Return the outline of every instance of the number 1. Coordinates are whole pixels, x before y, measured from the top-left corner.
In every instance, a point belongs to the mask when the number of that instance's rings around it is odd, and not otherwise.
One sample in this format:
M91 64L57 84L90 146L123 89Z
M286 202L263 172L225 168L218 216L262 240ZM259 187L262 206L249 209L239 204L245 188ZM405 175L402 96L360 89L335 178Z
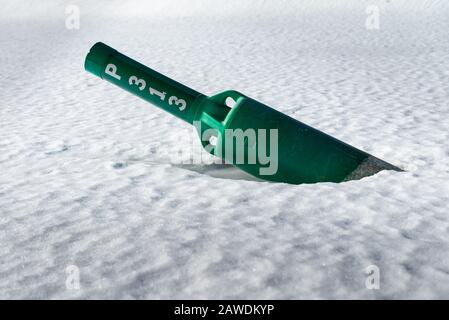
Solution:
M159 96L162 101L165 99L166 92L162 92L155 89L151 87L149 89L150 94L153 95Z

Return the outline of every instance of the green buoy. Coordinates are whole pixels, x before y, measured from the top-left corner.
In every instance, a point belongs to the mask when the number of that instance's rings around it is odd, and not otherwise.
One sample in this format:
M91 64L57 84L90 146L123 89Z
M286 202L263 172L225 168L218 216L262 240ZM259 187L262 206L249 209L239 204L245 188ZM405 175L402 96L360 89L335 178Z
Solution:
M196 127L202 144L206 150L254 176L265 180L297 184L323 182L340 182L372 175L382 170L391 170L402 171L401 169L330 136L234 90L225 91L209 97L177 82L135 61L99 41L92 47L85 60L85 69L93 74L122 88L161 108ZM232 108L226 100L230 98L233 103Z

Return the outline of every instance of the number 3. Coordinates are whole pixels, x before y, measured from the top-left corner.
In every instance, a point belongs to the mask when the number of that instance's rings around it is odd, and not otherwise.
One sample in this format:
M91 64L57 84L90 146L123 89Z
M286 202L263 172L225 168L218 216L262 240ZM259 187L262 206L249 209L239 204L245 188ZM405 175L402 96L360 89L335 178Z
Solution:
M178 106L179 110L182 111L186 109L187 105L186 101L175 96L171 96L168 101L169 105L176 104L174 105Z
M129 85L136 84L141 91L145 89L146 85L146 84L145 80L141 79L138 79L136 76L132 75L134 76L130 76L129 81Z

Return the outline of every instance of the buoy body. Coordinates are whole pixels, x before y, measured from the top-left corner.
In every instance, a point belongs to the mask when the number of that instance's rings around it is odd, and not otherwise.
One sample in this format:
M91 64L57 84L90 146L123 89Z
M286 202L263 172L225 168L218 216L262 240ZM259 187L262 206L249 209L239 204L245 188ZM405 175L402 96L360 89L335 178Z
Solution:
M328 135L236 91L230 90L208 97L161 74L135 61L102 43L97 43L91 49L86 58L85 65L86 70L132 93L161 108L196 127L202 144L207 151L254 176L265 180L297 184L323 182L338 182L365 177L383 170L402 170L390 164ZM234 102L232 107L227 105L227 98Z

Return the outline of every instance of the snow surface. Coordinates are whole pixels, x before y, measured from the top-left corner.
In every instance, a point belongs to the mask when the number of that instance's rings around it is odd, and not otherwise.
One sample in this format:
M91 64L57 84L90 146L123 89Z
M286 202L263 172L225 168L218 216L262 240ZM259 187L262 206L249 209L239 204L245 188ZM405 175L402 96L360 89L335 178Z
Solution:
M412 0L284 1L1 1L0 23L0 298L287 298L449 298L449 2ZM360 180L337 184L291 185L256 181L229 166L174 163L172 156L191 135L190 126L124 91L85 72L82 64L90 47L99 40L141 62L207 95L233 88L406 170L402 173L388 171ZM67 4L77 4L81 11L80 30L68 30L65 26ZM381 287L376 291L365 288L367 266L379 266ZM380 30L370 30L365 27L368 5L377 5L380 10ZM79 268L80 290L66 285L71 265Z

